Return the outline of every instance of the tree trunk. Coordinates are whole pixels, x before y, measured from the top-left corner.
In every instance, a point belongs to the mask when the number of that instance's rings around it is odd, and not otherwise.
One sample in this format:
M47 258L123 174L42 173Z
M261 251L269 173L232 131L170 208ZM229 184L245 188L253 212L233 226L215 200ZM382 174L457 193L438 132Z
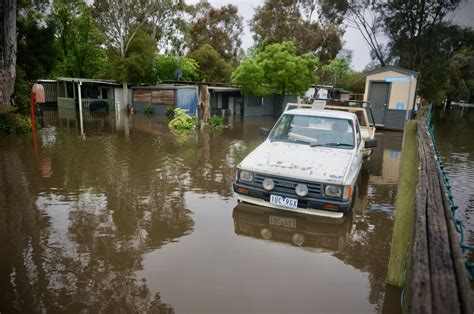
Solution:
M128 102L128 83L125 81L123 81L123 104L125 109L130 110ZM120 36L120 55L122 60L124 60L126 56L126 50L125 39L125 35L122 33ZM122 2L123 8L125 8L125 2Z
M128 105L129 105L128 102L128 84L127 82L123 82L123 100L124 108L128 109L129 108Z
M199 106L201 107L202 111L202 119L205 123L206 122L210 119L210 104L208 86L206 85L202 85L200 86L199 87Z
M279 103L278 101L279 107L277 107L277 112L276 117L280 117L284 111L285 110L284 105L285 100L286 92L284 92L278 96L279 98Z
M3 0L4 26L4 69L7 73L4 83L6 88L5 89L6 95L5 95L8 100L13 93L15 84L16 74L17 41L16 14L17 0ZM3 105L9 106L11 104L8 103ZM8 77L10 80L8 83Z

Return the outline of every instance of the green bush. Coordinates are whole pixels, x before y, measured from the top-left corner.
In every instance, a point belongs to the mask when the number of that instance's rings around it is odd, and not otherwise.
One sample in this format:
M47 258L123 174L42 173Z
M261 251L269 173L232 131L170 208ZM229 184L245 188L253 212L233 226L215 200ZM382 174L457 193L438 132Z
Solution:
M175 116L174 115L174 111L175 107L171 105L168 105L166 109L166 116L171 117Z
M177 109L174 109L174 118L170 121L168 125L170 129L179 130L185 130L194 129L197 125L198 121L196 116L191 116L186 113L188 111L179 108L175 108Z
M31 109L30 94L31 96L31 89L34 83L26 79L26 74L21 68L17 67L17 75L14 94L15 94L15 105L18 109L19 114L28 115Z
M223 126L224 122L222 118L218 116L214 116L209 120L209 124L213 127L219 127Z
M4 111L0 113L0 132L10 134L18 134L31 132L32 128L31 120L28 116L24 116L16 113L12 111Z
M153 112L153 110L152 105L148 104L144 107L144 113L147 114L152 114Z

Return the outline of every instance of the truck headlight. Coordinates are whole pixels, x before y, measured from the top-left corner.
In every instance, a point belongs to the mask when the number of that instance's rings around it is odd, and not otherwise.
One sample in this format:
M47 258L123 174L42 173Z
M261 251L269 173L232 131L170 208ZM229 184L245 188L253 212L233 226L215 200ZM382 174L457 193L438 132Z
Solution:
M239 180L248 182L252 182L254 178L254 176L253 172L248 171L244 170L241 170L239 174Z
M326 185L325 190L325 194L326 196L337 197L341 197L342 193L342 188L341 186L331 185Z
M264 179L264 180L262 184L263 188L268 191L272 190L274 188L274 184L273 180L272 180L268 178Z
M308 193L308 189L306 185L304 184L299 184L295 187L295 191L298 196L303 197L307 195Z

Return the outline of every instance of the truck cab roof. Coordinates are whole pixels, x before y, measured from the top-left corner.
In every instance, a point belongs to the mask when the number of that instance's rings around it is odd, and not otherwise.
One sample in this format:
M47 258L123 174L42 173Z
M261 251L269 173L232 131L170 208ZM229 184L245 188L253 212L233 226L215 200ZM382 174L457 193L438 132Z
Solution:
M291 109L289 110L284 112L284 114L297 115L313 116L343 119L352 120L358 119L354 113L334 110L316 109Z

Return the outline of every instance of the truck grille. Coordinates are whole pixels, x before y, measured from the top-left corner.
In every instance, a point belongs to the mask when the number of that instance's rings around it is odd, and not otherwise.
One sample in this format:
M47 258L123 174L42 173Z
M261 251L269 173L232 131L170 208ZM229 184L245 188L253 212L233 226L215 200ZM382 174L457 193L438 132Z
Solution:
M256 173L254 182L256 186L264 188L262 184L265 179L272 179L275 185L272 191L285 193L286 194L290 194L298 197L295 192L295 188L297 184L305 184L308 188L308 193L307 197L321 197L322 183L317 183L306 181L274 176L263 174Z

